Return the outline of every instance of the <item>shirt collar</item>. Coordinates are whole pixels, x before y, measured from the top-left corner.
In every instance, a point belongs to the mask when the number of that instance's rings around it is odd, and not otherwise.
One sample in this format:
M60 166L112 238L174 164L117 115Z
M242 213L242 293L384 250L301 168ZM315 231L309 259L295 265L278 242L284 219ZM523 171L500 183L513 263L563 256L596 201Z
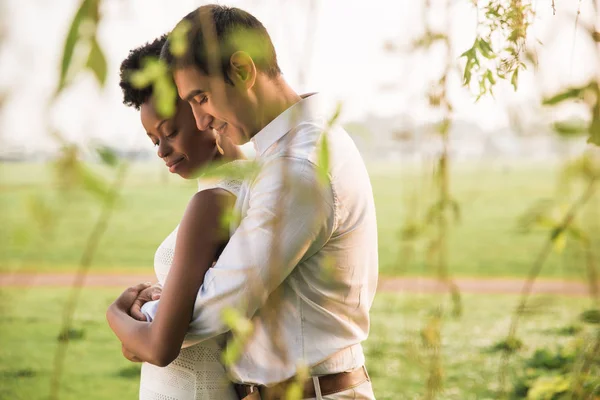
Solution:
M258 158L262 156L266 150L270 148L275 143L289 132L301 122L313 119L318 116L318 105L320 97L318 93L309 93L311 94L301 95L302 99L287 109L256 134L251 140L256 151L256 157Z

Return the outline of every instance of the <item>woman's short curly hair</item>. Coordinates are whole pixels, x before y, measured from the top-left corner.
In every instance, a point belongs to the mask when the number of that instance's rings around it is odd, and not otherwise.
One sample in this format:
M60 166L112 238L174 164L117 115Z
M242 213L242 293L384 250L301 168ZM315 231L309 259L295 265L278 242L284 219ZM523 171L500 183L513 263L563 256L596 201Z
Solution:
M166 34L150 42L145 44L130 51L126 59L121 63L120 70L120 84L123 94L123 104L133 107L139 111L142 104L148 101L152 95L152 85L140 89L133 86L130 82L131 73L142 69L142 64L144 59L150 57L159 58L161 50L167 39Z

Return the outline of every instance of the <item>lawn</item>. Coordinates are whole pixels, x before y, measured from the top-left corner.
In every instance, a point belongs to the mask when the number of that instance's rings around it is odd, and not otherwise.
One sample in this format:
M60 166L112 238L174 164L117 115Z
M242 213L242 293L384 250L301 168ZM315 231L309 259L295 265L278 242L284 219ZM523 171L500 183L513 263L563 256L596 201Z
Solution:
M0 399L21 400L46 399L49 392L54 353L57 347L60 321L67 290L54 288L29 288L1 290L0 329ZM377 295L372 312L372 328L369 340L365 344L368 367L378 399L409 399L422 398L429 371L428 350L423 346L420 331L427 323L432 312L445 299L435 295L402 295L381 293ZM506 335L511 311L516 304L517 297L505 295L498 296L465 295L465 315L459 320L448 317L442 318L442 364L444 380L444 390L438 399L498 399L498 373L501 354L489 352L490 347ZM74 328L83 336L69 344L60 399L132 399L137 397L139 365L130 363L121 356L119 343L110 331L104 319L105 309L119 292L112 289L84 289L74 320ZM589 306L589 300L584 298L548 297L533 298L533 310L523 322L519 331L526 347L511 360L511 374L522 370L522 359L530 355L536 347L548 345L554 346L568 342L572 338L559 334L559 328L577 324L577 315Z
M449 269L455 276L518 277L525 276L547 235L547 230L521 235L517 230L517 219L538 200L555 197L557 192L556 180L558 167L550 164L525 164L503 165L499 163L470 162L457 165L451 172L451 190L460 207L460 219L449 232ZM99 212L98 202L89 194L77 193L61 198L52 182L51 169L42 165L18 164L0 164L0 271L71 271L76 267L86 239ZM196 183L184 181L175 176L169 176L160 164L133 164L106 233L101 240L92 267L93 272L151 272L155 248L179 221L187 201L194 191ZM432 275L431 267L426 262L426 243L422 240L408 246L400 241L400 230L408 220L424 215L434 198L431 174L412 165L370 165L370 170L378 213L380 273L389 276L412 275ZM579 279L584 277L585 265L581 245L569 240L563 253L552 254L541 276L556 278ZM600 209L599 195L584 212L584 221L594 243L600 243L600 216L594 209ZM45 211L48 206L56 210L57 219L50 219ZM110 176L110 171L100 170L106 176ZM40 198L47 206L40 206Z

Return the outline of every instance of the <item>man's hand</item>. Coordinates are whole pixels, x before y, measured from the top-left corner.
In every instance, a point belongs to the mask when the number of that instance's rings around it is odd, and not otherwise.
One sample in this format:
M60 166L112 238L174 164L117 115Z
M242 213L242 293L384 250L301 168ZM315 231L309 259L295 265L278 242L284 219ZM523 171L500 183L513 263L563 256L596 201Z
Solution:
M129 314L134 318L140 321L147 321L146 317L141 311L141 307L147 302L159 299L162 291L161 287L156 284L141 291L133 303L129 310Z
M140 359L131 352L122 344L122 353L124 357L128 360L132 362L142 362L142 360Z

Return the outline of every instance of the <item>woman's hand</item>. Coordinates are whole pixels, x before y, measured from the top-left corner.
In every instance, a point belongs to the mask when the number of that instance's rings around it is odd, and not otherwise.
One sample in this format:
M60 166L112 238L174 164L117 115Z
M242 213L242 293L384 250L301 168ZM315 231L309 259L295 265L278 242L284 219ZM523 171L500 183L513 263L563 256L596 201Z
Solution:
M107 313L118 312L122 312L128 314L135 301L138 297L142 291L150 287L151 283L141 283L137 285L127 288L109 307Z
M129 310L129 314L134 318L140 321L145 321L147 320L146 316L142 313L141 308L146 302L157 300L161 298L162 288L157 284L145 289L141 291L136 299L134 300L133 304Z
M124 357L128 360L132 362L142 362L142 360L140 359L131 352L122 344L122 353Z

